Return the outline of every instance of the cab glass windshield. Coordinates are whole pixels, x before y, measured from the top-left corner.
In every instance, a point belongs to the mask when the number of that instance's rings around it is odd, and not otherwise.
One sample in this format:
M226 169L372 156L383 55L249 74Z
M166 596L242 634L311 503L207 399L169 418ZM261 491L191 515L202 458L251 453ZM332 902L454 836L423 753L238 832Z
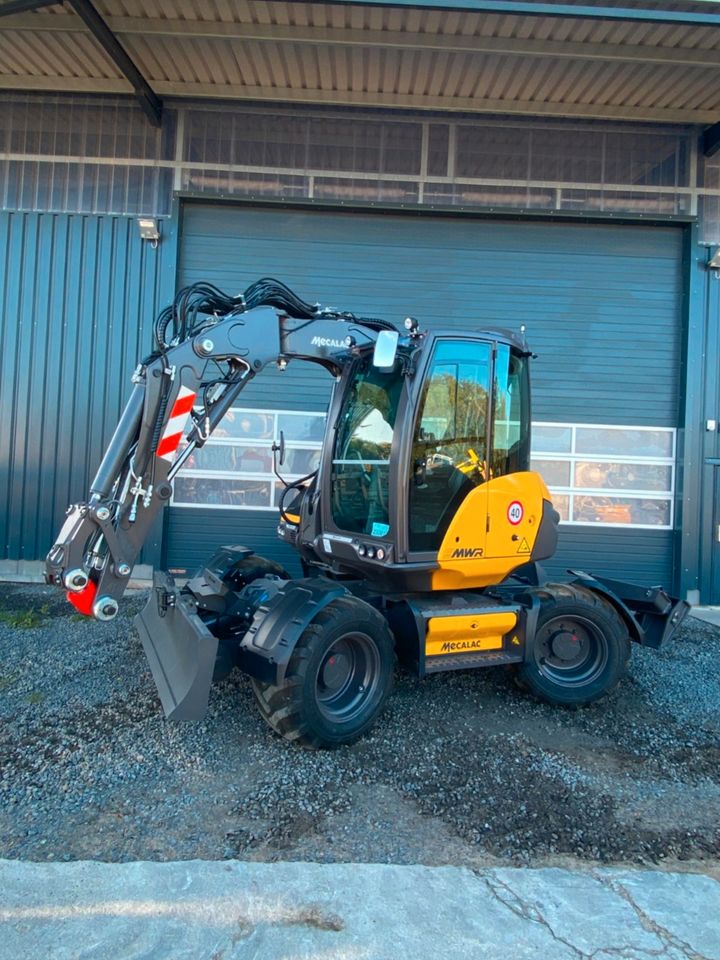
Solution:
M398 372L383 373L374 368L369 356L359 364L350 383L344 400L337 432L332 464L332 511L333 519L338 528L351 532L381 537L389 533L389 504L388 500L391 445L402 384L402 374Z

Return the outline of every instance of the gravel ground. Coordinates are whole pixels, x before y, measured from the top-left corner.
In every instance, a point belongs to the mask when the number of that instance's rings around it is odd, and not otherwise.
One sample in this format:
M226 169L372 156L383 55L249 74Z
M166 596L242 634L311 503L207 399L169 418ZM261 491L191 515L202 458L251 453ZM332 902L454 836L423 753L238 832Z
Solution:
M0 584L0 856L42 860L222 859L346 861L469 865L567 863L571 861L680 864L715 871L720 863L720 630L690 618L663 652L634 648L630 674L609 701L575 713L533 702L515 688L507 668L440 675L421 681L400 673L388 709L372 733L355 745L332 753L303 751L273 735L258 716L247 679L236 675L216 687L204 722L176 725L165 722L131 617L143 606L139 594L124 600L121 616L106 626L77 616L57 592L44 587Z

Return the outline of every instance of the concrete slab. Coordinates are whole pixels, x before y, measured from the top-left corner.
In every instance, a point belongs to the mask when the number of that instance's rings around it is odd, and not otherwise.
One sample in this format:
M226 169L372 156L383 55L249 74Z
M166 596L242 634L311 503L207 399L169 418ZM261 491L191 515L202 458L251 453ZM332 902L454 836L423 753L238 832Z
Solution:
M692 616L703 621L720 627L720 607L714 606L696 606L691 609L690 614Z
M666 960L720 960L720 884L707 876L624 870L498 869L473 872L463 868L384 865L225 862L125 863L81 862L58 864L0 861L0 958L45 957L51 960L170 957L174 960L299 960L306 957L316 960L435 960L442 956L458 960L522 960L532 958L604 960L661 956Z

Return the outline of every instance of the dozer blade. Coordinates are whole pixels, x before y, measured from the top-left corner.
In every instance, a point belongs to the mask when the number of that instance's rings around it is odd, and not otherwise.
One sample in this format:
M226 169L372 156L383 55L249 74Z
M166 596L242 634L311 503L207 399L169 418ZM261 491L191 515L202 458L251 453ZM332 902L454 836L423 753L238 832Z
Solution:
M158 570L153 576L153 590L146 606L135 620L166 717L175 720L199 720L206 712L218 645L218 641L197 615L191 603L179 593L171 576Z

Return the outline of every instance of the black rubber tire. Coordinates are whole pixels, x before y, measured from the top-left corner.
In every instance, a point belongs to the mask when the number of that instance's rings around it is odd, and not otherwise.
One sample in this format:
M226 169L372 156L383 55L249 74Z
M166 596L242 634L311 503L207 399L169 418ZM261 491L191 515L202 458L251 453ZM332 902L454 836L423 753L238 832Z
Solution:
M585 706L609 694L626 673L630 656L630 641L625 623L611 603L586 588L567 584L548 584L535 591L541 602L535 637L531 639L528 659L519 666L516 677L518 686L546 702L571 708Z
M393 637L383 617L370 605L354 597L345 597L334 600L319 612L300 637L288 665L283 682L276 685L253 680L252 686L261 715L276 733L305 747L330 749L354 742L369 730L380 714L391 691L395 664L395 654ZM341 650L350 663L351 676L335 695L322 684L332 658L332 650ZM342 707L343 690L348 703ZM361 673L364 682L358 685ZM353 695L353 684L358 687Z

